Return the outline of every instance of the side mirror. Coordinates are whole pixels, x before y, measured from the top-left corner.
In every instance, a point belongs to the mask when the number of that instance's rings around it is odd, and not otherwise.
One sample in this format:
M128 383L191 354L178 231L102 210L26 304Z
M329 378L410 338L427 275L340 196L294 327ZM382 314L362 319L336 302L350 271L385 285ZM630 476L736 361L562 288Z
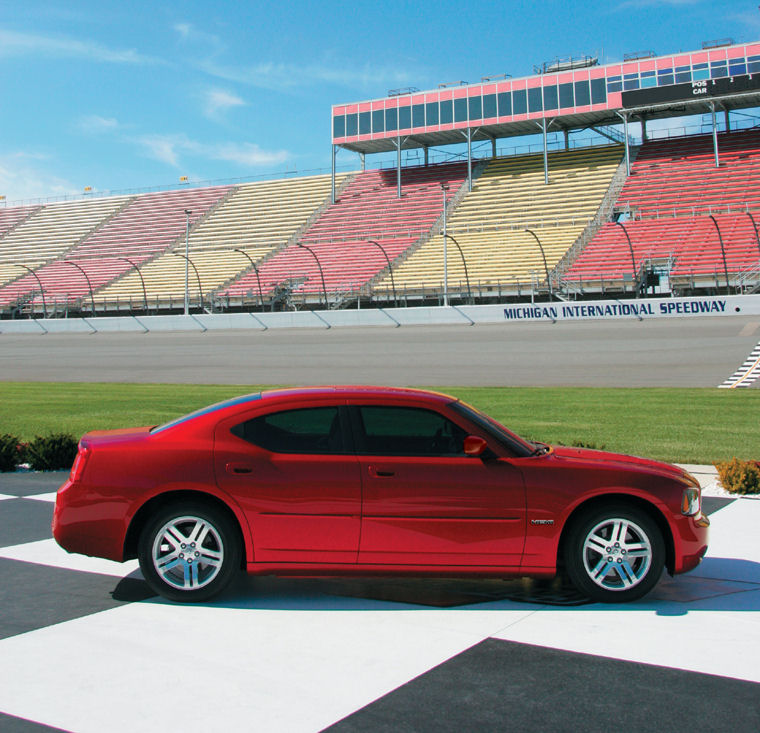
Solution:
M472 435L470 435L464 438L464 452L467 456L478 457L482 456L485 452L487 448L487 444L486 440L480 437Z

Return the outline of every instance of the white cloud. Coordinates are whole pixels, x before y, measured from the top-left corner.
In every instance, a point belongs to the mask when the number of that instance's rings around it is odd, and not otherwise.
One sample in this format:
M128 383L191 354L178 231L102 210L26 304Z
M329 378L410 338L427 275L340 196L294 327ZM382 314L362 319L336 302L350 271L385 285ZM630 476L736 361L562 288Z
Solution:
M338 86L367 88L387 85L394 86L408 85L414 78L409 72L405 70L366 64L358 67L349 63L339 66L320 64L311 64L300 66L285 63L263 62L247 67L226 66L210 59L199 62L199 68L211 76L266 89L285 89L308 86L319 82Z
M186 165L185 159L192 157L203 159L231 162L244 167L259 167L277 165L290 159L292 155L286 150L266 151L254 143L203 143L189 139L185 134L177 135L148 135L137 138L132 141L142 148L145 155L178 169Z
M174 167L179 167L179 149L186 149L191 142L184 136L150 135L146 135L135 139L136 144L143 148L144 154L148 157L168 164Z
M41 35L22 33L0 29L0 58L6 58L24 56L49 56L61 58L84 58L88 60L112 63L141 64L150 64L161 63L158 59L141 54L133 49L113 49L89 40L82 41L65 37L54 37Z
M219 144L208 149L209 157L214 159L237 163L242 166L259 167L263 166L276 165L283 163L292 157L288 151L264 151L258 145L251 143L236 144L232 143Z
M79 119L76 126L80 131L89 134L98 134L115 131L121 127L115 118L108 118L95 115L89 115Z
M204 115L210 119L214 120L218 120L230 109L240 106L246 105L246 102L240 97L228 91L220 89L210 89L203 95L204 109Z
M47 156L32 152L19 152L0 157L0 195L4 195L8 204L36 199L68 195L77 195L82 193L82 189L68 180L46 170L40 163L47 160Z

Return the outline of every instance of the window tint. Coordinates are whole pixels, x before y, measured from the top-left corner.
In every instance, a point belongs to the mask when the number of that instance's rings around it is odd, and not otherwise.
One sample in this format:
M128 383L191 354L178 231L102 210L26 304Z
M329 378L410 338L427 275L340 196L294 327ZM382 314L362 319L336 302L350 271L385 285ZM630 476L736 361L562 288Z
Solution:
M407 129L411 128L411 106L404 106L399 108L398 113L399 125L399 129Z
M510 92L503 92L498 94L498 112L501 117L512 115L512 96Z
M544 110L556 110L558 106L558 95L557 86L545 86L543 90L544 102Z
M372 132L374 133L383 132L385 128L384 125L384 110L380 109L381 110L374 110L372 113Z
M482 103L482 97L476 96L478 97L471 97L468 99L469 111L469 120L478 120L483 118Z
M512 92L513 108L513 115L525 114L527 111L527 94L526 90L515 90Z
M441 100L440 103L440 124L450 124L453 120L453 100Z
M542 91L541 87L536 87L528 90L528 106L530 112L538 112L542 111Z
M360 442L359 450L365 454L402 456L407 455L423 456L450 455L463 455L463 444L467 432L438 413L424 409L384 406L369 406L357 408L363 430L359 434Z
M495 94L489 94L483 96L483 118L486 119L497 117L497 99Z
M432 102L426 104L426 108L427 126L437 125L439 116L438 113L438 102Z
M346 136L353 136L357 135L358 129L358 114L350 114L346 116Z
M397 129L398 121L398 113L397 108L390 108L385 110L385 131L394 131Z
M590 104L590 89L588 80L583 80L575 82L575 98L576 106L586 106ZM620 90L619 86L616 91ZM619 83L619 77L617 77Z
M333 135L335 138L344 137L345 135L345 116L343 115L333 117Z
M412 126L416 128L425 126L425 108L423 104L417 104L412 107Z
M359 113L359 135L365 135L371 133L370 120L370 111Z
M272 452L298 454L336 454L347 453L343 440L338 407L309 408L285 411L263 415L233 427L230 431L238 437Z
M591 80L591 92L592 104L601 104L606 103L607 99L606 94L606 86L604 78L600 78Z
M468 119L468 115L467 98L459 98L454 100L454 122L466 122Z
M574 106L573 86L572 82L559 85L559 103L561 108L569 108Z

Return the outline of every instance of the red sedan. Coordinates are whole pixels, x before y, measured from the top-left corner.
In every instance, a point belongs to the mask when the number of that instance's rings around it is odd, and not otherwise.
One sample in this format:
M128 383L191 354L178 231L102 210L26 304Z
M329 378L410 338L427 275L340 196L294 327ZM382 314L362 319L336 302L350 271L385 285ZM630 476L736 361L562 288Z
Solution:
M597 601L614 602L639 599L656 584L665 566L672 575L694 569L706 551L709 520L702 514L700 485L691 475L672 465L624 455L526 441L471 406L446 395L416 390L372 387L329 387L267 391L219 403L161 426L86 433L68 480L58 491L53 526L55 540L68 551L121 561L138 557L145 579L157 593L174 600L199 602L221 591L241 568L255 574L330 575L455 575L552 577L562 568L580 591Z

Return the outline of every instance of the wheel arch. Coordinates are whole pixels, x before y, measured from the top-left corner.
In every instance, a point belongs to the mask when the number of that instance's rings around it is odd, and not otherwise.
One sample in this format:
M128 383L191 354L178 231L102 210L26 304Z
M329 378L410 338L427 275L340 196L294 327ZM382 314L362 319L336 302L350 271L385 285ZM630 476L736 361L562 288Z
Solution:
M124 541L123 560L136 559L138 552L138 544L141 533L153 514L158 511L172 504L184 501L190 501L202 503L220 510L226 514L236 531L241 549L241 567L246 568L246 559L250 549L250 541L246 536L241 525L241 521L233 509L222 499L214 495L202 491L190 490L179 490L161 493L146 501L137 511L130 522Z
M558 543L556 560L558 569L564 566L563 558L565 545L574 525L588 512L593 511L608 504L627 505L645 512L656 524L661 533L665 547L665 566L671 576L674 572L675 564L675 546L671 528L666 518L656 505L645 499L627 494L606 494L592 497L575 507L565 522Z

